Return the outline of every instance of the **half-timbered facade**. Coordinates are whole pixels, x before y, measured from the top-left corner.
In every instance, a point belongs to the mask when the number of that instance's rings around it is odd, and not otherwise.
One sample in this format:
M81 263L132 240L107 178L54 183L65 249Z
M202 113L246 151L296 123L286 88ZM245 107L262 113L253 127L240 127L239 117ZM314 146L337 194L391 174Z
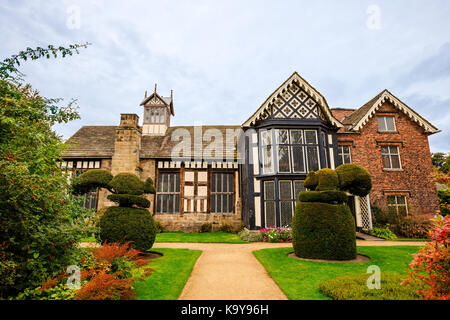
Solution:
M86 126L77 131L68 141L72 146L63 158L62 167L71 177L91 168L101 168L109 170L114 174L121 172L135 173L143 179L150 177L155 181L157 194L148 196L152 203L150 212L170 230L196 231L205 221L217 226L226 223L238 227L242 221L251 229L274 226L285 226L291 223L298 192L303 190L303 182L309 171L324 168L334 168L343 163L352 162L363 166L372 174L374 185L372 193L364 198L350 196L349 202L358 228L371 229L370 203L375 203L389 210L395 210L402 214L423 213L434 214L437 209L437 199L431 178L431 161L427 135L439 132L436 128L386 90L358 109L331 109L323 96L295 71L242 125L218 126L170 126L170 120L174 113L173 91L169 97L160 96L156 90L142 101L142 125L137 114L122 114L119 126ZM92 192L85 206L100 208L112 204L106 199L107 191Z

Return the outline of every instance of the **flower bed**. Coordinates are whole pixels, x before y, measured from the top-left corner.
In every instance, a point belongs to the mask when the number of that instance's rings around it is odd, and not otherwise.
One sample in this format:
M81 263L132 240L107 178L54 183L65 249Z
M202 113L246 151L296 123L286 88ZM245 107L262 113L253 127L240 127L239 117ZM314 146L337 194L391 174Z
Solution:
M263 235L263 241L265 242L280 243L287 243L285 242L291 243L292 241L292 228L287 226L285 227L281 227L271 226L273 227L264 228L259 230Z

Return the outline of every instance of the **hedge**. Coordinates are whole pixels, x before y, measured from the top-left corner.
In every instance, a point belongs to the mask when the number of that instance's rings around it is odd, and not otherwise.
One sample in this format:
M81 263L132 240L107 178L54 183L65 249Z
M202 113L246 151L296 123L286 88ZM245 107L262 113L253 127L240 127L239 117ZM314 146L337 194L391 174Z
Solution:
M139 208L119 207L109 207L99 221L100 232L99 233L99 239L102 243L106 241L109 242L119 242L124 243L128 241L133 241L130 246L140 251L144 252L148 250L152 247L156 237L157 229L156 224L152 216L148 210Z
M370 191L372 187L372 180L370 174L363 168L357 165L353 164L343 164L335 169L336 172L339 178L339 189L343 191L347 191L352 194L362 197L366 196Z
M107 199L111 201L119 204L119 206L124 207L131 207L135 205L142 208L149 208L150 206L150 201L147 199L141 196L126 194L111 194L107 196Z
M336 205L332 204L313 202L297 202L294 216L292 221L293 231L293 245L295 253L298 257L314 259L341 260L348 260L355 259L357 254L356 249L356 235L354 219L348 206L343 204Z
M308 191L300 192L298 196L299 201L304 202L315 202L332 203L336 203L340 204L346 202L347 198L347 196L345 192L334 190L330 190L328 191Z
M78 195L81 194L85 194L91 191L96 189L97 187L104 188L109 188L109 182L113 179L113 175L109 171L102 169L92 169L81 174L80 176L73 178L72 183L73 193Z

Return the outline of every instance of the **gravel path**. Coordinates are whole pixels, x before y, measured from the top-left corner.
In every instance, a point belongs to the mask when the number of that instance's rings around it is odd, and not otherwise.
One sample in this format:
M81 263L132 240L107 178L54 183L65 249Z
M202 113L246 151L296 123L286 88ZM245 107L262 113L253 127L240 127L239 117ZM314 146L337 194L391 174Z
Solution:
M181 300L285 300L288 299L263 267L251 253L256 250L270 248L291 247L291 244L273 243L230 244L222 243L155 243L153 248L183 248L203 251L201 255L197 261L189 278L179 298ZM424 245L424 242L376 241L357 240L357 246L399 246L410 245L415 246ZM97 246L94 244L83 243L79 246L86 247Z

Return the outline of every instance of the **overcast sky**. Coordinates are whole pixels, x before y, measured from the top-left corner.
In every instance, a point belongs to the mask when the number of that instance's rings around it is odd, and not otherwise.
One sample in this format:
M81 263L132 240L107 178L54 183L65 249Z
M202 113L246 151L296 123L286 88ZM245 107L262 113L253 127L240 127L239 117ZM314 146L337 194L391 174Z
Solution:
M324 95L331 107L357 108L386 88L443 131L430 137L431 152L450 151L450 1L363 1L286 1L230 1L199 0L189 1L35 1L1 0L0 8L0 57L4 58L30 47L91 42L92 46L73 57L25 62L20 70L26 74L26 80L47 97L62 97L68 102L72 98L78 99L81 120L56 126L55 130L66 139L84 125L118 125L120 113L136 113L142 117L142 109L139 105L143 99L145 90L152 92L157 82L159 95L168 96L173 88L175 115L171 125L190 125L200 120L205 124L242 124L265 100L271 93L295 71Z

